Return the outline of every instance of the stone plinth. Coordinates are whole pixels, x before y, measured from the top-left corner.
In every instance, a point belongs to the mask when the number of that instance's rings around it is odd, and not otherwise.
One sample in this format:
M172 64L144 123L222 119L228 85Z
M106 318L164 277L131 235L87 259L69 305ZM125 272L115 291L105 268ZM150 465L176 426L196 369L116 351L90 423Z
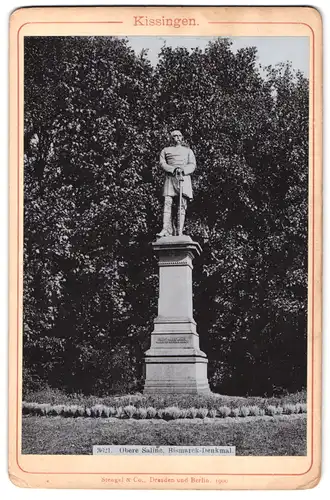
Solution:
M207 377L207 361L206 354L199 349L199 337L196 330L196 323L193 318L192 287L192 264L193 258L201 254L201 247L188 236L161 237L153 245L154 251L158 254L159 264L159 288L158 315L154 322L154 329L151 335L151 347L145 354L145 394L170 393L210 393Z

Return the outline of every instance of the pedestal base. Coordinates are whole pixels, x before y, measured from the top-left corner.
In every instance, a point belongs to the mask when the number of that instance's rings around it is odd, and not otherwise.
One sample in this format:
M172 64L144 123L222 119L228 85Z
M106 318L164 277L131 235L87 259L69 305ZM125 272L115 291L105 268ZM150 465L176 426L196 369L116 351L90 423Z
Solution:
M176 237L164 237L153 243L154 249L159 255L160 280L159 289L158 315L154 322L154 330L151 335L151 347L145 354L145 379L144 394L209 394L210 390L207 377L207 358L205 354L199 347L199 337L196 330L196 323L192 316L192 261L195 255L200 255L201 247L188 236L178 236Z
M207 359L194 356L185 356L179 357L165 356L160 358L152 357L145 358L146 366L146 378L144 390L144 394L209 394L210 390L207 378Z

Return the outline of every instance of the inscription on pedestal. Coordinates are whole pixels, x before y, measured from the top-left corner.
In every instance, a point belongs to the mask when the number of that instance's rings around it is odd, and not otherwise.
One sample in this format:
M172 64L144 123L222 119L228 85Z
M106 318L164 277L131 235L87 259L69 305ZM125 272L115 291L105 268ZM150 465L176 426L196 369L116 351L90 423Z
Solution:
M163 336L155 339L155 344L162 344L160 345L166 344L164 345L173 344L186 344L188 343L188 339L184 337L174 337L170 336L166 337Z

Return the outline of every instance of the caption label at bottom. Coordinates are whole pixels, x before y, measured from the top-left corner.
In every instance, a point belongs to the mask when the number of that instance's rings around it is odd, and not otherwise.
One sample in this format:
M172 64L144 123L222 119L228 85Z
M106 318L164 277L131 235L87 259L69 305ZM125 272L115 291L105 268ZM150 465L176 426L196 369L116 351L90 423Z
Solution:
M93 455L170 455L209 456L213 456L217 455L222 456L236 456L236 447L232 446L153 446L145 446L115 445L111 446L105 445L93 445Z

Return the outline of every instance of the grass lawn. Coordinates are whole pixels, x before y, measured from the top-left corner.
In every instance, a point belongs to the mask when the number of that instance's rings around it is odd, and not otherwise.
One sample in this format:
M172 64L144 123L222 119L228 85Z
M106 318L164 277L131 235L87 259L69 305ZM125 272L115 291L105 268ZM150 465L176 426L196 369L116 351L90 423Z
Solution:
M22 454L72 454L76 455L91 454L93 445L109 445L113 444L122 445L175 445L236 446L236 455L271 456L302 456L306 454L306 414L272 417L236 418L171 421L147 420L149 421L121 420L110 418L81 418L43 417L27 416L23 417Z

